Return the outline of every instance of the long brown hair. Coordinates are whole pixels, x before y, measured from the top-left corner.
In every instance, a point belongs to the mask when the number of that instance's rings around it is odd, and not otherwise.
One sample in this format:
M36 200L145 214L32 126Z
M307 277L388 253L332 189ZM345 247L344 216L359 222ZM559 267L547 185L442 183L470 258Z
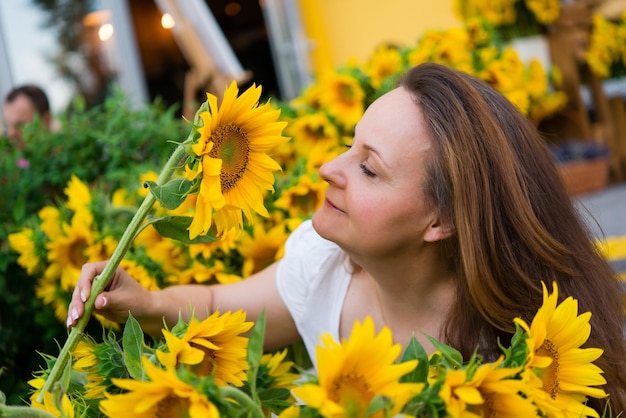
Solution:
M591 311L592 332L586 346L603 348L604 354L594 363L603 369L613 413L626 410L626 344L623 333L624 319L624 293L614 272L598 252L589 230L567 194L545 143L536 129L504 96L487 84L471 76L438 64L426 63L409 70L399 84L413 95L429 127L434 154L426 175L425 192L443 217L455 225L456 235L441 244L444 255L452 260L458 275L457 300L445 327L445 341L468 356L478 347L481 354L492 361L498 352L497 340L507 344L514 329L513 318L518 317L531 321L542 302L541 280L551 289L552 281L558 282L560 299L571 296L579 300L579 312ZM590 399L589 405L602 413L606 400Z

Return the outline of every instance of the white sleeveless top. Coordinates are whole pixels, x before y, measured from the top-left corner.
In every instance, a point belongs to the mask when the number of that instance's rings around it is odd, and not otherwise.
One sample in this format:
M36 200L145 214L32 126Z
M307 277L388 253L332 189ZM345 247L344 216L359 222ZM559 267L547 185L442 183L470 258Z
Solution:
M278 266L276 277L278 291L293 318L311 359L315 365L315 348L322 334L328 333L339 343L339 332L340 316L351 276L351 267L347 256L336 244L319 236L313 227L311 221L307 219L290 236L285 245L285 254Z

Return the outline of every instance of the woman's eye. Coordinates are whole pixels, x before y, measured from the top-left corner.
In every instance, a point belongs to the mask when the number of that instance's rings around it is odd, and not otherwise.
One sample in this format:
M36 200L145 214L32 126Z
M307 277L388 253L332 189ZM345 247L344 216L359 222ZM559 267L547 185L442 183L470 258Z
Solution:
M365 175L369 177L374 177L375 175L375 173L368 169L364 164L360 164L360 168Z

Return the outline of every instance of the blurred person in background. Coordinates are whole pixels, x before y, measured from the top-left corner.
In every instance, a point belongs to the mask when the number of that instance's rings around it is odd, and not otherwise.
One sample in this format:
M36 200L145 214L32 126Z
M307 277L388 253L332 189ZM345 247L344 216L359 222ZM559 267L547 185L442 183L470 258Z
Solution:
M52 121L49 102L47 95L42 89L34 85L23 85L15 88L10 91L5 98L3 109L3 135L7 137L10 143L20 150L23 150L25 145L22 134L23 127L39 118L41 125L46 129L50 129L52 125Z

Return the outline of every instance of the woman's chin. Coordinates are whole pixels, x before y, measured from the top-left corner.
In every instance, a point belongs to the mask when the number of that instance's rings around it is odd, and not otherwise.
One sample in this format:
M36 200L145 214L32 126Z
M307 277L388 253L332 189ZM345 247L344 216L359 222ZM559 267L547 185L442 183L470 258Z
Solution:
M328 240L332 240L331 238L333 229L336 230L336 225L333 226L328 218L327 214L324 213L324 208L321 208L313 214L312 221L312 225L316 232L323 238Z

